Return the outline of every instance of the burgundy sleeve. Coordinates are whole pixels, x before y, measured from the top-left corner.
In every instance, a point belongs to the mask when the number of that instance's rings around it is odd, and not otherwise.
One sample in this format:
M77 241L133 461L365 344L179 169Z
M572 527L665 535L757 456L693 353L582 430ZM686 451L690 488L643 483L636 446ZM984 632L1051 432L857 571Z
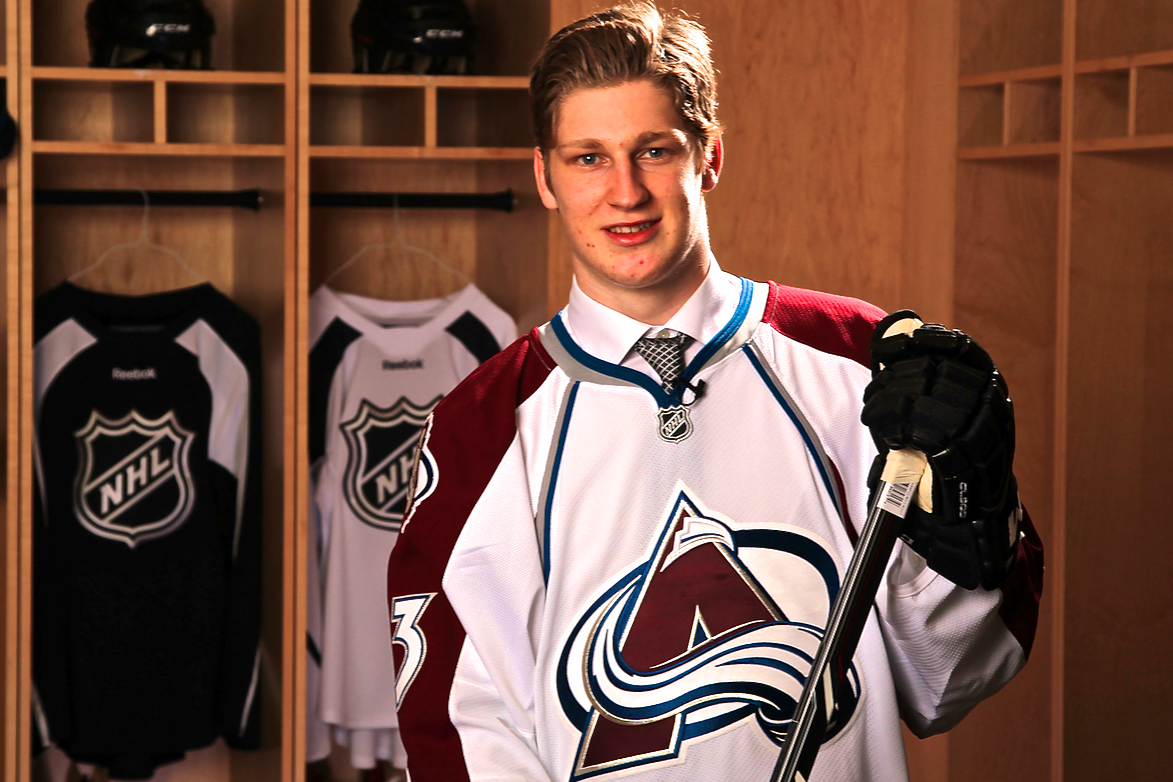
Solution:
M443 591L442 582L451 553L467 519L516 435L516 408L540 386L554 365L540 344L535 330L481 366L438 405L421 441L421 459L430 459L435 470L433 490L414 502L388 563L388 598L393 636L416 632L422 654L406 671L407 647L396 640L393 650L398 675L410 677L398 707L399 726L408 756L409 768L413 782L458 782L469 779L459 734L449 719L448 702L459 657L465 641L465 631ZM412 629L396 627L395 600L418 596L414 606L424 605Z

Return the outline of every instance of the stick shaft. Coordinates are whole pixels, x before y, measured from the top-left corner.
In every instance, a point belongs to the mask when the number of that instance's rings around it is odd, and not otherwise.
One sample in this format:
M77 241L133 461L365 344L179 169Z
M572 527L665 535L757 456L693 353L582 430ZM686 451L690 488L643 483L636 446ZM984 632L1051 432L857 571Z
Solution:
M831 611L825 632L796 708L783 753L775 767L770 782L806 782L822 739L824 716L833 710L833 689L829 676L842 680L853 656L887 563L898 535L901 517L885 509L884 499L892 491L912 492L916 484L891 485L880 481L861 536ZM820 687L824 694L820 700Z

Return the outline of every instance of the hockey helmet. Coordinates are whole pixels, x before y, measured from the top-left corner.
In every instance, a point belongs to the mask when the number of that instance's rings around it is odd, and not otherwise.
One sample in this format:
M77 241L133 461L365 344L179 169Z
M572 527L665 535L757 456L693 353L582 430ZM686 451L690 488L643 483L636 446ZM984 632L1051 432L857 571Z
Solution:
M210 69L211 38L215 31L214 18L200 0L91 0L86 11L86 24L91 56L90 67L110 67Z
M472 71L472 46L475 40L477 28L463 0L361 0L351 23L356 73L466 74Z

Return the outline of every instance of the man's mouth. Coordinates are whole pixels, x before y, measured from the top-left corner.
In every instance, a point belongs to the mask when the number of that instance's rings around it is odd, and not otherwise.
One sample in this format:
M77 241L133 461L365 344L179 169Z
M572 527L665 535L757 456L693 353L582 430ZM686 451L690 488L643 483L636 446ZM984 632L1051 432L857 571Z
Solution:
M622 225L611 226L605 229L609 232L619 234L634 234L652 227L658 221L653 220L644 222Z

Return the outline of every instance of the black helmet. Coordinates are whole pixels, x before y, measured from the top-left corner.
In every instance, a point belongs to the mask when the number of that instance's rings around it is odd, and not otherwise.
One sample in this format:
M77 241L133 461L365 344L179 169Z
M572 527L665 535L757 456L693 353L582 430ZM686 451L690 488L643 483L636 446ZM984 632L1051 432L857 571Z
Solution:
M210 69L210 40L215 31L214 19L200 0L91 0L86 11L86 24L91 56L90 67L152 67L198 69Z
M463 0L361 0L351 23L356 73L385 73L390 72L442 74L463 74L471 72L472 49L477 29Z

